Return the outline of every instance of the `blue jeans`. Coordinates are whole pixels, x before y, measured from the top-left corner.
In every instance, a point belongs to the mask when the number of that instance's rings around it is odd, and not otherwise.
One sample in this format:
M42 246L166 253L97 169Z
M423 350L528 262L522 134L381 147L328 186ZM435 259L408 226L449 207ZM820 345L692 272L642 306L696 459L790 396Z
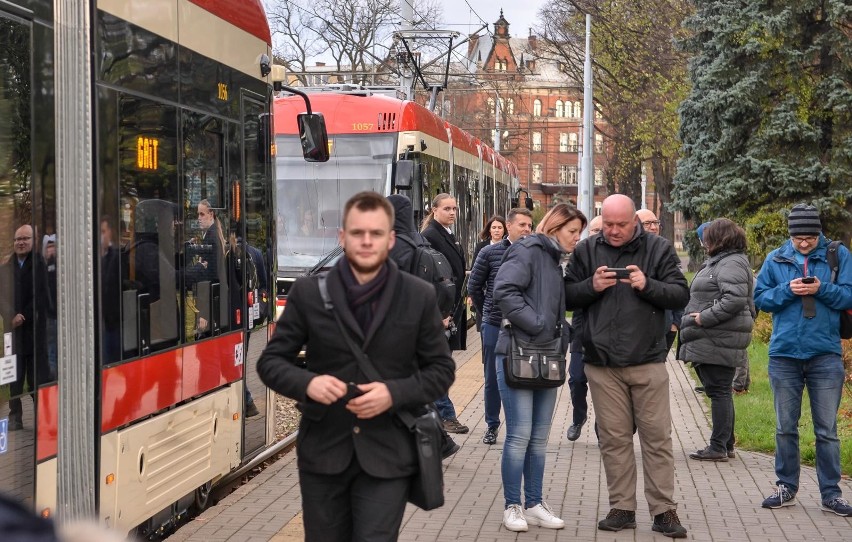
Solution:
M778 477L777 484L784 484L794 493L799 490L800 460L798 425L801 414L803 388L807 385L816 440L816 469L821 497L824 503L842 495L838 484L841 477L840 462L840 444L837 434L837 415L841 398L845 375L841 357L836 354L827 354L804 360L780 357L770 357L768 373L773 392L776 417L776 449L775 470Z
M499 354L496 357L496 375L506 420L506 436L503 450L501 470L506 505L521 504L520 492L522 477L524 484L525 509L532 507L542 502L542 490L547 444L557 397L557 388L534 390L516 389L506 385L503 367L505 355Z
M499 327L483 322L481 326L481 335L483 352L482 356L484 367L484 394L485 420L488 428L492 428L496 429L500 424L500 416L501 404L500 393L498 388L496 372L496 356L495 349L499 333Z
M446 395L441 398L435 401L434 404L442 420L447 420L456 419L457 415L453 404L448 395Z

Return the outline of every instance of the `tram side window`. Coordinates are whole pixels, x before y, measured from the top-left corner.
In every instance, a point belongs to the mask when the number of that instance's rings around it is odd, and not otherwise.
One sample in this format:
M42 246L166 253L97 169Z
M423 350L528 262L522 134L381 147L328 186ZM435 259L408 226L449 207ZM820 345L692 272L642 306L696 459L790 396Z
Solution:
M233 295L232 288L239 288L237 277L236 232L229 219L231 198L227 196L224 176L224 154L225 136L221 120L197 113L183 112L184 208L187 212L184 227L184 257L185 261L183 297L185 302L184 331L187 342L213 336L230 329L237 324L237 315L231 308Z
M119 97L119 192L118 235L121 248L121 347L124 359L175 346L179 340L179 226L181 222L178 193L176 149L177 117L175 108L135 97L123 95ZM114 235L108 218L101 221L102 258L109 257L108 243ZM108 360L113 354L105 355Z

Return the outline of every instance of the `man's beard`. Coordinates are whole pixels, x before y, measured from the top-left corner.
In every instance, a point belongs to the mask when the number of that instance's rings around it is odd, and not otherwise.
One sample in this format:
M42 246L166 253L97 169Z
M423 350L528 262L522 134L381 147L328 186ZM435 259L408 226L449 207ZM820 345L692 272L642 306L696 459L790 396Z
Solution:
M347 259L350 265L354 271L360 274L370 274L379 270L385 263L387 259L382 259L375 265L369 266L369 267L361 265L353 260L351 259Z

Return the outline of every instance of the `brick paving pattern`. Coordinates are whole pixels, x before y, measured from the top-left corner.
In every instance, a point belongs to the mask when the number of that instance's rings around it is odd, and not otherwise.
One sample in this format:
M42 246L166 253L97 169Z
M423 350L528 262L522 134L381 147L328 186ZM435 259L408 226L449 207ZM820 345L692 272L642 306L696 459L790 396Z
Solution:
M469 351L456 353L457 379L450 392L462 423L472 428L469 434L452 436L463 448L445 463L446 505L430 513L408 506L399 540L407 542L434 541L622 541L670 540L651 531L651 521L643 493L638 438L635 447L639 473L637 529L611 533L597 530L596 524L609 510L604 474L593 430L593 407L581 438L572 444L564 436L570 421L570 396L567 386L560 388L554 422L548 446L547 469L544 482L544 498L565 521L565 528L557 531L534 527L525 533L511 533L502 527L503 500L500 467L504 429L494 447L480 443L485 427L482 399L483 377L478 335L472 329L468 338ZM707 409L702 396L696 396L690 375L682 364L672 359L667 362L670 379L678 513L692 540L711 541L819 540L823 541L852 541L852 518L843 518L820 511L815 469L803 466L797 505L773 511L760 508L761 500L772 491L774 480L773 456L737 450L737 457L727 463L698 462L687 459L690 452L705 446L709 433ZM216 541L283 542L303 540L303 534L295 456L292 452L171 536L169 542L212 542ZM852 483L845 479L841 484L845 497L852 498Z

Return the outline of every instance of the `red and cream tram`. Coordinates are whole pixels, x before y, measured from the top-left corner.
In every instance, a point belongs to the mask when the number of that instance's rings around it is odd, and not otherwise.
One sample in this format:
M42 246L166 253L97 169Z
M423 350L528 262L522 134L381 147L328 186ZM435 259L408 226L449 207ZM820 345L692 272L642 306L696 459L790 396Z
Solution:
M75 330L60 310L69 291L57 286L56 272L75 232L64 231L57 217L69 202L59 201L56 133L62 132L53 110L58 97L53 45L62 24L51 0L5 0L0 3L0 231L0 335L4 349L0 371L0 492L26 502L43 515L53 515L63 504L56 494L63 483L93 494L101 522L125 533L135 529L146 537L193 507L204 508L211 486L268 448L274 437L268 393L256 377L254 364L268 338L268 299L274 296L275 244L270 129L270 32L261 0L92 0L90 9L91 79L88 84L91 127L92 217L87 226L92 244L87 273L74 277L75 284L92 286L93 350L76 370L95 379L91 396L77 396L58 360L66 346L56 328ZM71 396L81 410L93 409L94 479L61 480L61 421L77 414L59 409L61 395Z
M305 107L299 97L277 98L274 103L276 162L279 294L285 293L293 280L334 255L337 244L337 230L340 224L340 210L348 197L362 190L372 190L385 194L400 193L411 197L417 222L428 211L431 200L437 193L446 192L456 197L460 209L456 234L470 258L483 224L493 214L506 215L519 188L517 167L482 142L418 104L359 87L341 87L309 92L313 109L324 115L329 139L330 161L318 164L303 162L295 115Z

